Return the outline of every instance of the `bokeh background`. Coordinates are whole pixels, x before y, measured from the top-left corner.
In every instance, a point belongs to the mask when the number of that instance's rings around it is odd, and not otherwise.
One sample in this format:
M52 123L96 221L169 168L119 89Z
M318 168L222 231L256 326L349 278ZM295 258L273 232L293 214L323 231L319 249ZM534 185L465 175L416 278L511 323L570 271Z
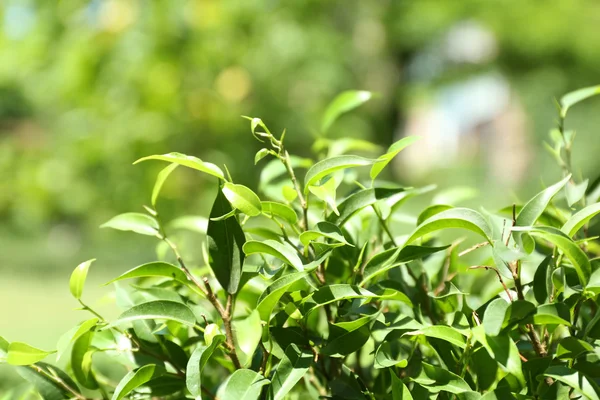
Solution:
M384 148L407 133L425 136L419 145L403 154L386 178L411 185L440 184L440 190L450 186L470 187L471 201L492 208L525 198L561 174L542 145L555 120L554 99L568 91L600 83L600 3L594 0L490 0L376 0L291 0L3 0L0 4L0 335L51 350L62 333L81 318L68 292L68 275L79 262L96 257L86 295L94 305L110 304L109 290L98 285L116 274L155 257L153 239L97 228L117 213L140 210L149 197L154 180L163 163L130 164L141 156L179 151L228 167L236 181L253 187L260 170L252 168L254 153L260 148L240 115L261 116L274 132L286 129L290 152L310 157L324 108L339 93L353 88L377 92L376 98L353 113L343 116L328 133L329 138L351 137L373 141ZM201 174L179 168L164 188L159 206L163 215L207 215L216 183ZM600 104L591 100L571 110L567 126L577 130L575 170L593 179L600 173Z

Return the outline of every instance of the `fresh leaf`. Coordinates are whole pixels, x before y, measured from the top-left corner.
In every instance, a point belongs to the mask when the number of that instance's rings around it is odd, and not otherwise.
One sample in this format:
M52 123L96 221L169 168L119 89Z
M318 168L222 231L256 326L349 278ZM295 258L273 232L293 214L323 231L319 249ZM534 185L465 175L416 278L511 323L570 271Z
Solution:
M509 303L505 300L501 298L497 298L490 303L487 307L483 316L483 325L486 335L491 336L497 336L500 332L503 327L507 312L509 308Z
M554 324L558 325L571 326L570 319L570 313L569 308L566 304L562 303L555 303L551 304L544 304L538 307L536 314L534 316L534 323L537 325L549 325Z
M143 277L162 277L169 278L184 284L188 283L188 278L182 270L174 265L164 262L157 261L149 263L143 264L128 271L116 278L104 284L107 285L125 279L131 279Z
M228 182L225 182L222 191L232 207L237 209L249 216L257 216L261 214L262 210L261 202L258 196L250 189L245 186Z
M71 354L71 367L78 382L84 387L93 390L98 388L98 384L92 371L92 356L94 352L90 348L95 332L90 330L79 337L74 342Z
M595 203L584 208L576 213L565 223L561 229L567 236L572 237L587 223L594 217L600 213L600 203Z
M158 196L161 190L164 183L169 176L178 166L179 164L173 163L161 170L158 175L152 192L151 202L153 207L155 207Z
M304 190L305 194L309 192L309 187L315 184L323 178L337 171L353 167L371 165L376 161L374 160L352 155L344 155L330 158L320 161L315 164L308 170L304 180L305 188Z
M373 97L372 93L367 91L345 91L337 96L328 106L323 116L321 123L321 130L323 133L327 132L331 125L337 120L339 116L365 103Z
M471 390L469 385L459 376L443 368L431 365L424 362L423 361L421 374L417 377L413 378L414 382L418 383L426 387L429 392L436 393L443 391L456 394L464 393Z
M258 162L264 158L269 154L269 150L265 148L261 148L255 155L254 162L255 165L259 163Z
M571 179L571 174L564 178L564 179L540 192L529 201L525 205L518 214L516 220L516 226L531 226L535 223L545 210L552 199L566 184Z
M232 325L235 339L236 351L242 365L245 366L249 364L262 336L262 326L260 314L256 309L248 316L241 320L233 321Z
M337 206L340 215L332 214L327 218L327 222L331 222L341 227L348 219L361 210L374 204L379 200L385 199L399 193L405 190L401 188L397 189L375 188L361 190L349 196Z
M56 360L58 361L68 347L70 343L74 342L80 337L88 332L98 324L99 320L96 316L80 324L79 326L68 332L60 338L57 347L57 353Z
M304 266L295 249L286 243L282 243L272 240L266 240L262 242L251 240L244 244L243 250L246 255L257 253L268 254L284 262L284 263L293 267L300 272L304 270Z
M57 351L45 351L31 346L25 343L19 342L12 342L8 345L7 358L7 363L13 365L30 365L42 360L48 356L56 352Z
M230 218L223 220L216 221L212 219L222 216L232 211L231 205L221 190L219 189L210 214L211 219L208 224L207 233L209 254L211 259L210 265L214 274L221 285L228 293L233 294L237 292L241 276L244 259L244 253L243 248L245 241L245 236L239 223L236 218Z
M399 377L391 369L390 371L392 382L392 400L414 400L409 390Z
M431 337L440 339L464 349L466 346L466 340L464 336L458 331L456 329L449 326L439 325L435 325L422 328L418 330L405 333L404 336L413 336L422 335L427 337Z
M596 95L600 93L600 86L592 86L590 87L582 88L566 94L560 99L561 110L561 114L562 118L566 117L567 112L569 108L578 103L586 99Z
M83 290L87 276L89 268L96 259L92 259L82 263L78 265L72 273L70 279L70 285L69 283L71 293L75 299L79 300L83 294Z
M372 167L370 173L371 180L375 180L380 173L392 160L392 159L404 149L420 139L420 137L416 136L408 136L401 139L390 146L386 154L380 156Z
M211 357L219 345L225 341L225 335L215 335L213 338L211 343L207 346L198 346L191 355L186 367L186 385L192 396L199 397L201 396L202 388L202 384L201 375L204 368Z
M600 400L598 387L594 382L582 373L562 365L553 365L548 368L543 375L554 379L567 385L574 389L578 393L591 400Z
M136 305L123 313L114 321L105 328L119 325L130 322L141 320L169 320L178 322L191 327L196 324L196 318L190 308L179 302L164 300L156 300Z
M336 191L339 184L338 180L333 176L321 185L317 186L312 185L308 187L309 191L319 199L326 203L333 211L337 215L339 215L339 210L337 209L336 196Z
M588 184L588 180L587 179L577 184L568 181L565 187L565 192L568 206L571 207L576 203L582 199L585 195Z
M258 300L256 308L259 313L261 320L268 322L272 311L281 298L292 285L305 277L307 273L301 272L284 275L280 278L274 281L261 295Z
M204 172L208 174L216 177L224 181L224 175L221 169L212 163L204 162L198 158L193 156L189 156L181 153L173 152L162 155L154 155L142 158L134 162L134 164L148 160L161 160L181 165Z
M409 244L421 237L427 234L441 229L456 228L468 229L480 235L492 244L492 234L491 229L484 217L476 211L465 208L452 208L434 215L426 220L416 228L406 241L405 244Z
M258 373L248 369L239 369L227 378L219 388L215 398L227 400L229 399L236 400L257 400L259 397L263 387L271 382Z
M99 227L104 228L111 228L123 231L133 231L133 232L145 235L161 237L158 223L155 218L145 214L137 213L125 213L116 216Z
M283 400L286 396L307 372L311 365L313 360L313 356L311 352L303 351L298 348L295 344L291 344L286 350L283 358L279 363L272 378L269 390L269 399L276 400Z
M335 247L346 245L350 245L346 240L341 230L335 225L325 221L317 223L314 229L303 232L300 236L301 243L306 247L312 242L322 238L332 241L334 243L327 243L328 246Z
M120 400L122 399L136 389L152 379L156 366L152 364L148 364L134 371L131 371L123 377L116 387L111 400Z
M298 220L296 212L290 207L284 204L279 203L270 201L261 201L262 208L262 212L269 215L273 217L278 217L282 219L291 224L295 224Z

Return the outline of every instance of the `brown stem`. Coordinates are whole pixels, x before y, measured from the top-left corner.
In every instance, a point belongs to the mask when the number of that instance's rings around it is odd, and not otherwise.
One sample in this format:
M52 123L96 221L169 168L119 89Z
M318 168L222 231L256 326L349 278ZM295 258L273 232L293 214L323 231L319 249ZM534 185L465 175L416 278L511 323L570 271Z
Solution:
M203 288L200 282L190 271L187 267L182 258L175 244L168 239L164 233L162 239L167 243L172 250L175 255L180 266L183 271L188 279L193 282L204 295L207 295L207 292Z
M236 368L241 370L242 366L235 350L234 333L232 327L232 319L233 299L233 295L228 293L225 309L222 317L224 324L226 332L227 339L227 345L231 350L230 357Z
M491 266L479 265L477 266L472 266L468 268L471 269L478 269L493 270L496 274L506 293L510 301L512 302L513 300L512 294L510 292L497 268Z

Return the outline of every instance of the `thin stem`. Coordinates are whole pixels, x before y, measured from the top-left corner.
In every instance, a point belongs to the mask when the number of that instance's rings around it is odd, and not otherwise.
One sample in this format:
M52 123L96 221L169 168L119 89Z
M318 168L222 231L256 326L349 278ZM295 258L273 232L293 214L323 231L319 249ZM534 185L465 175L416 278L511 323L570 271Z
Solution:
M204 295L207 295L207 292L203 288L200 282L190 271L187 267L178 250L176 245L171 241L167 237L164 233L162 239L172 250L175 255L180 266L183 271L188 279L193 282Z
M34 364L30 365L30 367L40 374L41 374L52 380L62 387L65 390L70 393L78 400L87 400L89 399L71 387L63 380L58 376L54 374L50 373L46 371L42 368Z
M232 320L233 296L234 295L228 294L225 309L222 317L224 324L226 332L227 339L227 345L231 351L229 355L236 369L241 369L242 366L235 350L234 335L231 322Z
M305 198L299 185L291 164L291 159L288 151L283 148L283 144L281 144L281 151L284 155L279 157L286 169L291 180L300 202L303 214L303 218L302 225L304 230L308 230L308 206L307 199Z
M477 266L472 266L468 268L471 269L478 269L493 270L496 274L500 282L504 289L504 290L508 297L512 303L513 299L511 292L509 290L497 268L491 266L479 265Z
M382 216L380 212L375 205L371 206L378 218L380 224L383 229L386 233L390 239L391 242L394 247L397 247L397 243L395 241L394 237Z

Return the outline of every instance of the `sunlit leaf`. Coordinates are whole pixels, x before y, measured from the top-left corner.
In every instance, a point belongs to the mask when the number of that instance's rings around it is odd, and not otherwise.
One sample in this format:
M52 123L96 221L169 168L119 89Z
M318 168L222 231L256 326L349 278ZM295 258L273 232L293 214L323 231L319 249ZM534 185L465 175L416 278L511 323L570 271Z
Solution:
M139 213L125 213L116 216L99 227L104 228L111 228L123 231L132 231L140 234L152 236L160 236L158 222L152 217L148 215Z
M187 388L193 396L197 397L201 396L202 386L201 374L208 361L219 345L225 341L225 335L216 335L208 346L198 346L191 355L186 368L186 384Z
M544 375L554 379L567 385L574 389L578 393L591 400L599 400L599 390L597 384L582 373L562 365L551 365L544 373Z
M421 138L417 136L409 136L401 139L390 146L386 154L379 157L373 165L370 172L370 176L372 180L375 180L381 171L392 161L394 157L398 154L405 148L409 146Z
M361 190L351 195L341 202L338 206L339 215L332 214L327 218L327 222L331 222L341 227L348 219L361 210L374 204L379 200L385 199L395 194L403 192L403 188L394 189L378 188L367 189Z
M286 348L284 357L279 363L271 380L271 386L269 387L268 398L274 400L284 400L286 396L307 372L313 361L313 353L301 350L294 343Z
M181 153L173 152L162 155L154 155L141 158L134 162L134 164L148 160L161 160L181 165L207 173L220 179L224 180L224 175L221 169L212 163L204 162L198 158L193 156L189 156Z
M352 155L344 155L330 158L320 161L315 164L308 170L304 181L305 187L304 192L308 193L310 186L315 184L328 175L341 170L359 166L371 165L376 161L374 160Z
M30 365L42 360L48 356L56 352L57 351L45 351L31 346L25 343L19 342L12 342L8 345L7 358L7 363L13 365Z
M179 164L173 163L160 171L157 177L152 193L151 202L153 207L155 207L158 196L161 190L164 183L168 177L178 166Z
M345 91L337 96L328 106L323 116L321 123L321 130L324 134L337 119L341 115L363 104L372 98L372 93L367 91Z
M95 333L94 331L88 331L76 339L73 344L73 348L71 354L71 366L74 375L78 382L84 387L93 390L98 388L98 384L92 371L92 356L94 351L90 349L91 344Z
M196 318L190 308L179 302L163 300L156 300L136 305L123 313L107 327L115 326L131 322L141 320L170 320L178 322L188 326L194 326L196 322Z
M414 400L409 390L399 377L391 369L390 371L392 382L392 400Z
M346 245L351 245L346 240L341 230L335 225L326 221L318 222L313 229L303 232L300 236L300 241L304 246L308 246L310 242L323 238L330 241L327 245L334 247Z
M578 231L587 223L594 217L600 213L600 203L596 203L586 207L579 211L569 218L569 220L565 223L561 229L567 236L572 237Z
M260 314L256 309L250 315L243 319L233 321L232 325L235 339L236 352L240 361L243 366L247 366L250 362L255 351L260 341L262 334L262 326Z
M70 344L86 333L88 332L98 324L99 320L96 316L82 323L78 326L74 328L61 337L57 345L57 353L56 360L58 361Z
M278 217L286 221L291 224L295 224L298 219L296 212L290 207L284 204L270 201L261 201L262 207L262 212L269 215L273 217Z
M525 205L518 214L516 220L516 226L532 226L542 214L554 196L564 187L571 177L571 174L564 178L564 179L540 192L529 201Z
M280 278L274 281L261 295L258 300L256 308L257 309L262 321L268 322L272 311L279 301L280 299L292 285L305 277L307 273L299 272L284 275Z
M123 377L116 387L111 400L120 400L129 394L134 390L141 386L150 380L153 376L156 365L148 364L134 371L131 371Z
M422 336L437 338L462 348L465 348L466 344L466 340L464 335L454 328L449 326L439 325L431 326L425 327L415 331L405 333L404 335L409 336L424 335Z
M75 299L79 300L82 295L89 268L96 259L91 259L80 264L75 268L71 275L69 284L71 293Z
M464 393L471 390L470 386L459 376L447 370L447 369L431 365L424 362L422 364L422 369L420 375L412 380L426 387L429 392L436 393L443 391L456 394Z
M231 205L233 207L239 210L249 216L257 216L261 214L262 210L261 202L258 196L250 189L245 186L228 182L225 182L222 190L225 196Z
M570 207L574 204L581 200L585 195L588 184L588 180L587 179L577 184L568 181L565 187L565 192L568 206Z
M441 229L456 228L466 229L474 232L480 235L492 244L492 234L490 226L483 216L477 212L473 210L465 208L452 208L434 215L426 220L416 228L406 241L405 244L408 244L427 234Z
M277 258L286 264L291 266L300 271L304 271L304 266L295 249L286 243L282 243L272 240L266 240L261 242L250 240L243 245L243 250L246 255L257 253L267 254Z
M586 99L595 95L600 94L600 86L593 86L576 90L566 94L560 99L561 111L561 116L564 118L566 115L569 108L578 103Z
M126 272L114 279L104 284L107 285L117 281L142 277L163 277L172 279L184 284L188 283L188 279L184 272L177 266L164 262L157 261L138 266Z

